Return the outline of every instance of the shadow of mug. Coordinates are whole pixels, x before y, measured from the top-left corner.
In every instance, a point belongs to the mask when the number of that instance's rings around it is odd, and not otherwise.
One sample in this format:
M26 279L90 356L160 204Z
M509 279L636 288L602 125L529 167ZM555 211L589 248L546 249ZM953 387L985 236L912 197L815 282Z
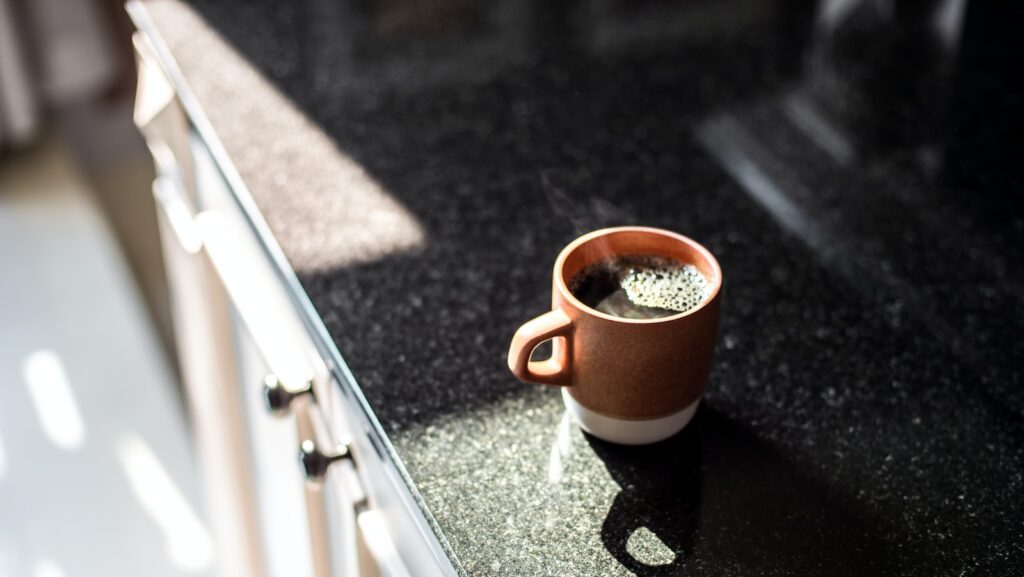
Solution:
M601 539L608 552L628 570L640 576L676 575L692 555L695 533L700 518L701 484L701 446L698 427L691 426L668 440L645 446L625 446L609 443L587 434L587 440L621 490L614 499L601 529Z
M680 575L696 570L711 571L724 567L751 567L786 575L827 575L837 577L896 574L920 561L912 547L894 548L892 544L906 542L906 535L879 527L867 503L843 496L841 487L816 477L813 466L793 460L775 444L767 442L705 402L685 430L661 443L638 447L615 445L587 435L587 440L621 490L613 500L600 532L603 546L625 569L641 577Z

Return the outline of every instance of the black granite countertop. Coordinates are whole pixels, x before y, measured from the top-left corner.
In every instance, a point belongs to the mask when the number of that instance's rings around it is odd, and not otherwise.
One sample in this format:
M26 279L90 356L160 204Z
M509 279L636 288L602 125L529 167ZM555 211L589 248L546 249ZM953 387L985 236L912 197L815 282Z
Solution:
M1021 151L1020 14L989 2L832 2L739 0L536 2L314 0L296 3L195 0L190 7L164 0L149 4L157 24L418 488L457 566L468 575L1024 575L1024 279ZM585 436L567 422L557 389L517 383L504 364L508 343L518 325L549 307L550 266L561 247L583 232L620 223L659 226L684 233L709 246L722 263L726 284L716 366L697 420L675 439L645 448L620 448Z

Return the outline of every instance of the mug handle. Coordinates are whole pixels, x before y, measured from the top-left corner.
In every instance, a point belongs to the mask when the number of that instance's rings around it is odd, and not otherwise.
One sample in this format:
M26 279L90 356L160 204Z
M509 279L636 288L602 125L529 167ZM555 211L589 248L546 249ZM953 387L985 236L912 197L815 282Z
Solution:
M525 381L543 384L566 386L570 384L571 373L568 361L571 356L571 344L569 337L573 322L563 310L556 308L525 323L515 333L508 354L508 366L516 377ZM566 339L565 353L561 359L553 357L542 361L531 361L530 357L534 349L542 343L557 337Z

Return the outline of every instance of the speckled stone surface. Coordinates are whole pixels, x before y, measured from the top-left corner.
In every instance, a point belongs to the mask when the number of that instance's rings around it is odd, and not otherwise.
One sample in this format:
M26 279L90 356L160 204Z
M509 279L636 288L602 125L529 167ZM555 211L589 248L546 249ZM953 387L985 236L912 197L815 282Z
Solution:
M817 16L815 3L794 1L578 2L237 2L197 0L189 8L164 0L151 4L153 16L232 156L245 155L239 169L410 473L460 570L472 576L565 575L1024 575L1024 296L1024 219L1016 207L1024 191L1016 157L1024 102L1011 54L1019 54L1019 16L976 1L967 7L959 36L933 31L938 2L885 11L868 2ZM566 422L557 390L517 383L505 367L506 347L517 325L548 308L550 266L561 247L584 231L617 224L646 224L680 231L706 244L719 257L726 279L719 351L709 390L692 426L672 440L646 448L621 448L585 436ZM364 233L357 256L344 256L346 234L377 229L360 211L319 210L347 195L371 200L417 232L376 251ZM276 90L329 140L284 138L239 112L262 90ZM292 155L326 142L375 184L363 194L300 163L282 162L273 145L281 139ZM270 80L232 86L216 68L246 61ZM193 9L225 40L210 39L188 23Z

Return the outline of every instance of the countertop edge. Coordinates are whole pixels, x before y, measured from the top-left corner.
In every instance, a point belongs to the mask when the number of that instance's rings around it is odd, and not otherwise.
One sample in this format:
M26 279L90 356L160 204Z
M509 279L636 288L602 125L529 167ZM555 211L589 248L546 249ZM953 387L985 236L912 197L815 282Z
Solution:
M426 539L433 538L440 547L430 546L442 570L446 564L460 577L469 577L437 522L420 494L403 461L372 410L355 377L337 346L334 342L265 219L219 138L214 127L203 111L201 104L189 86L188 82L142 0L126 0L125 9L134 26L150 42L162 68L181 103L188 119L209 149L217 167L227 182L232 195L272 263L275 273L284 284L291 300L301 313L301 318L319 352L328 362L328 368L339 385L348 389L370 427L366 432L375 446L383 448L404 486L398 489L408 501L404 503L412 516L421 522L420 533Z

